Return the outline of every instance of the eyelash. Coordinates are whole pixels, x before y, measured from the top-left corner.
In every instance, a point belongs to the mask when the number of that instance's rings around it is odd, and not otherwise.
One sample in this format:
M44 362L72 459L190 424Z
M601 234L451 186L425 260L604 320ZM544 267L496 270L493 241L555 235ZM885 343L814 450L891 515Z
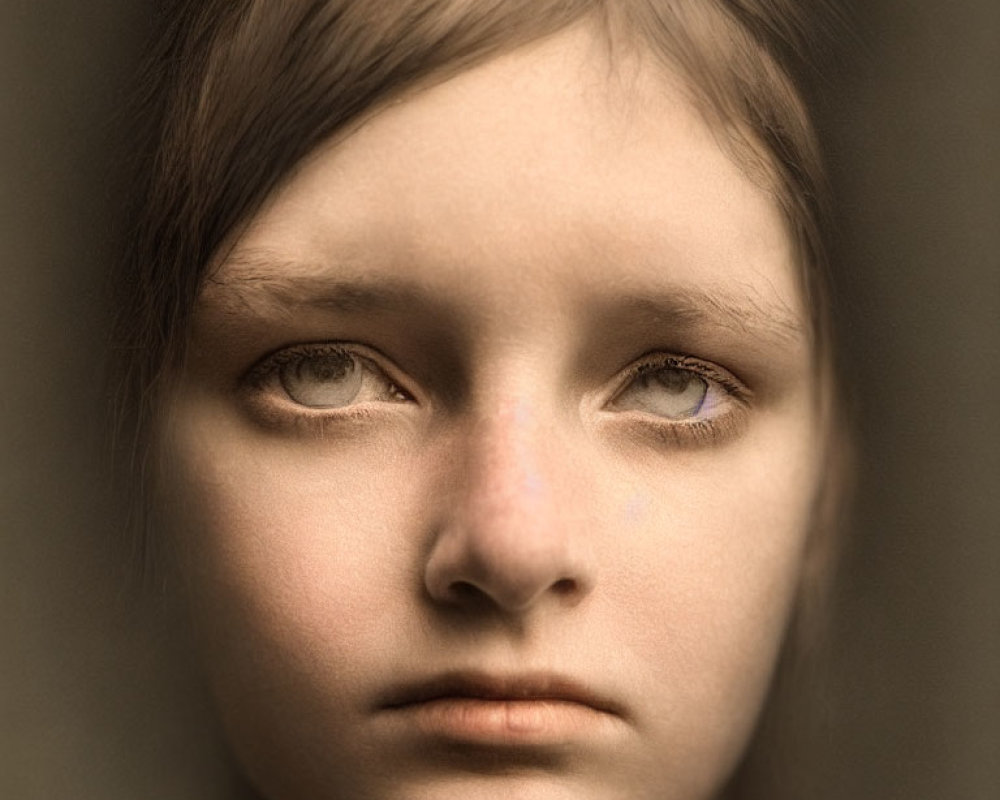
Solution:
M380 362L386 358L372 349L358 344L329 343L296 345L279 350L267 356L250 368L241 381L241 387L256 415L270 427L301 426L308 432L321 432L330 423L348 421L362 421L379 415L370 402L354 402L338 407L309 406L298 402L290 395L282 380L282 371L288 367L300 366L323 357L344 357L353 361L361 368L382 380L389 392L396 395L399 403L415 402L413 396L391 373L395 370L385 368ZM284 395L277 403L267 395ZM393 401L376 401L382 403Z
M604 405L613 406L620 397L628 392L643 375L669 369L673 369L691 373L707 382L709 391L715 388L724 395L723 404L729 407L710 416L696 419L672 419L647 412L631 409L615 413L634 413L634 421L644 432L652 432L658 442L671 446L694 446L727 440L743 431L753 394L746 384L727 370L714 364L686 355L665 354L661 352L649 354L641 358L626 370L618 382L618 386Z
M368 347L352 343L296 344L274 352L252 366L240 382L256 415L270 427L303 426L312 431L319 427L320 433L329 423L368 420L380 414L373 404L416 402L413 396L393 374L397 370L383 366L386 357ZM676 419L637 409L623 409L614 413L634 415L632 420L662 443L673 446L705 444L730 438L741 431L752 394L745 384L725 369L693 357L659 353L652 353L640 358L616 378L614 390L602 405L605 409L612 407L624 395L634 388L638 379L666 369L687 372L707 382L706 394L715 389L723 394L723 405L729 407L708 417ZM299 402L291 396L282 379L282 370L292 366L300 366L324 357L345 357L383 381L388 391L396 396L396 401L361 401L335 407L311 406ZM273 393L284 394L280 403L274 402Z

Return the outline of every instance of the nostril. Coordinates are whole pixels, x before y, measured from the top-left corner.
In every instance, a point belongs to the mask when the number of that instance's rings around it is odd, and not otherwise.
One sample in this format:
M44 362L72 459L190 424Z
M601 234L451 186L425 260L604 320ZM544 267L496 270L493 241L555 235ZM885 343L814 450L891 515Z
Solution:
M554 523L543 530L525 532L522 525L480 516L472 523L455 524L441 530L424 565L423 584L428 597L432 602L455 608L483 611L490 607L512 613L522 613L539 603L558 600L559 607L573 605L589 595L592 585L589 562L586 554L579 556L567 540L569 532L561 529Z
M456 581L449 587L452 598L457 602L464 602L482 597L484 593L476 586L470 582L462 581Z
M505 608L519 607L527 598L521 597L519 593L512 594L508 597L503 591L503 587L494 587L492 591L487 588L482 587L471 581L457 580L450 583L447 590L447 602L454 605L471 607L485 602L499 605ZM562 597L568 597L577 593L579 585L575 579L565 578L555 582L548 587L548 591L555 595Z

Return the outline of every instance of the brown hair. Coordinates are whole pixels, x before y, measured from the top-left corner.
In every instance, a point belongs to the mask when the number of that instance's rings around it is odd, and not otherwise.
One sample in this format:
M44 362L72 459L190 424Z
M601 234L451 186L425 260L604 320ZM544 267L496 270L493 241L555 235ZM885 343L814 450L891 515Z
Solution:
M791 74L805 64L810 45L807 21L818 13L820 4L781 0L176 0L160 15L160 29L146 65L134 111L137 120L135 176L126 251L114 275L113 381L116 448L132 489L139 548L148 554L145 512L156 473L152 451L157 412L170 376L184 352L189 316L208 269L272 193L320 143L349 131L363 116L417 86L438 82L474 64L590 18L608 35L608 42L640 46L685 78L688 90L730 154L750 178L770 191L782 209L799 252L801 286L812 315L815 352L830 426L837 424L825 259L821 233L825 213L823 172L813 129ZM809 569L819 573L829 565L830 525L820 524ZM838 503L837 479L843 471L833 468L817 500L823 521ZM825 582L813 576L806 581L814 590Z

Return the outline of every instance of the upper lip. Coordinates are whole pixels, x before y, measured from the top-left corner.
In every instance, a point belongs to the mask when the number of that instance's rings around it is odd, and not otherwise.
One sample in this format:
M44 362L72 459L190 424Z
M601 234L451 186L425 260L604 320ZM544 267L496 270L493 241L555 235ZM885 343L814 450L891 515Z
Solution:
M571 678L553 673L542 672L499 675L476 671L454 671L399 685L386 692L378 706L384 709L400 708L446 698L475 698L500 701L551 700L577 703L605 713L624 716L621 705Z

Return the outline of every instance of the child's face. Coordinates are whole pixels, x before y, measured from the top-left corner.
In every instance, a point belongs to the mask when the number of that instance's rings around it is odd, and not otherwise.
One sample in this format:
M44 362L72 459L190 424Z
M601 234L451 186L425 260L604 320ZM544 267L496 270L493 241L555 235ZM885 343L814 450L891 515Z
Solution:
M383 109L346 140L315 153L262 210L199 299L189 362L178 379L163 436L168 468L166 501L182 551L214 689L233 747L266 796L279 799L692 798L709 796L738 757L759 711L797 586L819 464L808 324L797 286L793 251L778 209L728 158L681 88L649 60L614 64L585 30L578 29L486 64Z

